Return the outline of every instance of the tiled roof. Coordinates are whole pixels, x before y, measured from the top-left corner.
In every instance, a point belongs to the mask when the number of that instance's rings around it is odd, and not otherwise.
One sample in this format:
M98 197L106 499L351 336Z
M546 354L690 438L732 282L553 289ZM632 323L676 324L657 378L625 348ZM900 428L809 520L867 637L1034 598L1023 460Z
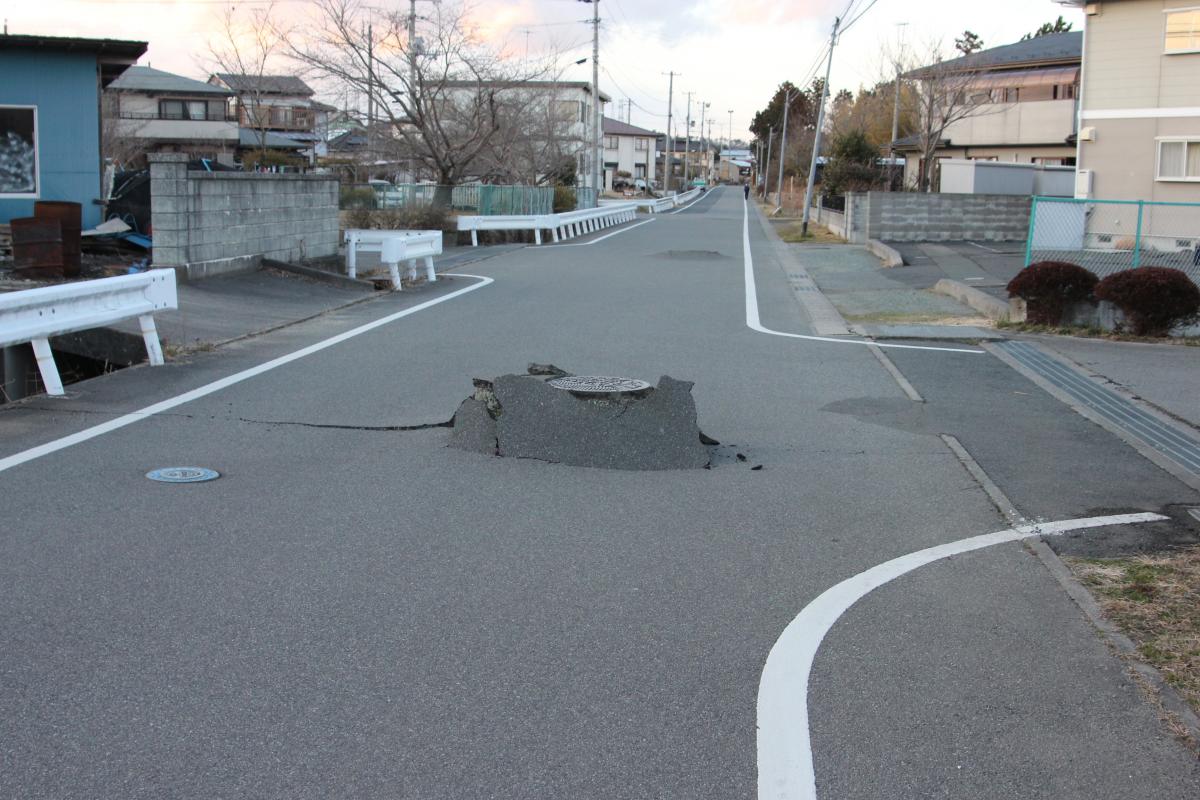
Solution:
M964 71L1004 69L1018 65L1076 63L1080 62L1082 57L1082 32L1070 32L1043 35L1011 44L983 50L958 58L920 68L909 73L905 77L921 78L923 74L935 67L939 70Z
M648 136L657 136L655 132L632 125L606 116L602 118L602 129L604 134L617 135Z
M110 88L118 90L131 91L160 92L229 96L233 93L219 86L144 66L131 66L118 78L110 84Z
M248 92L255 91L267 94L311 96L315 93L305 82L296 76L284 75L264 75L260 76L252 75L225 73L217 73L216 76L231 89L236 92Z

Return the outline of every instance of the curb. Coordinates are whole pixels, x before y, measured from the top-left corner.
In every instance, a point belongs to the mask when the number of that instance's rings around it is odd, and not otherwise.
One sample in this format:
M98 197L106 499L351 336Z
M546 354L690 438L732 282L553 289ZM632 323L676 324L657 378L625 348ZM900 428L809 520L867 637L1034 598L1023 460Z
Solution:
M885 268L892 268L904 266L904 262L902 257L898 251L878 240L872 239L867 239L866 246L869 251L883 262L882 266Z
M852 334L850 327L839 311L822 291L795 254L790 250L769 221L757 207L755 216L777 260L786 273L790 267L803 289L797 292L797 287L790 286L792 295L808 318L815 333L822 336L847 336Z
M263 268L269 268L298 275L322 282L339 288L375 290L375 285L371 282L296 264L269 259L263 259L262 264Z
M961 302L991 319L1007 321L1011 316L1009 304L976 288L952 279L940 279L931 288L932 292L950 297Z

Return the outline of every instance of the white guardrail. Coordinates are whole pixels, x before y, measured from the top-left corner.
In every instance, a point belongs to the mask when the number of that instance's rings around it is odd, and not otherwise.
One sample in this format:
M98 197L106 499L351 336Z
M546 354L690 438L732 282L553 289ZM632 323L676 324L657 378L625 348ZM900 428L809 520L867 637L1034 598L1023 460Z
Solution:
M614 205L603 205L597 208L545 215L500 216L492 215L458 216L458 227L460 231L471 231L472 246L478 246L478 230L533 230L537 244L542 244L542 230L551 230L553 242L630 221L636 217L637 205L631 202L622 202Z
M399 262L407 261L409 278L416 278L416 260L424 261L427 280L432 283L437 281L433 256L443 253L443 236L441 231L352 229L347 229L343 235L346 246L346 267L349 278L357 278L357 254L364 252L380 252L380 261L388 268L394 289L401 289Z
M640 211L653 214L669 210L689 202L700 194L700 188L695 188L681 194L670 195L660 198L609 199L600 201L601 206L610 206L623 203L635 203Z
M28 342L32 344L41 376L48 394L62 397L64 390L48 340L54 336L103 326L137 316L151 366L163 365L164 360L153 316L154 312L178 307L175 271L170 269L154 269L144 273L78 282L0 294L0 347Z

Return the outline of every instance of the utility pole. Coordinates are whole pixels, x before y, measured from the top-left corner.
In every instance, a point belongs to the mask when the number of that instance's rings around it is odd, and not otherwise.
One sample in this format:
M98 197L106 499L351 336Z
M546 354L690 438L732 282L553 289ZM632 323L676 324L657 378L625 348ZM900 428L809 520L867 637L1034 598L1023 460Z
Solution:
M694 92L690 91L687 94L687 109L685 131L684 173L684 179L685 189L690 181L690 137L691 115L691 100Z
M769 137L767 151L767 157L763 174L764 178L763 196L765 200L769 194L769 176L772 147L774 132L774 127L769 127Z
M370 173L375 161L374 152L374 138L375 134L374 121L374 91L373 68L373 25L367 25L367 60L368 64L367 77L367 92L368 96L367 113L367 125L368 157L370 161L368 168L368 180L372 177Z
M669 78L668 120L667 124L666 145L664 156L663 188L664 192L669 191L673 176L672 156L673 148L672 115L673 89L673 78L677 73L672 71L667 73Z
M728 110L729 120L727 132L727 149L732 149L732 114L735 112L731 109Z
M602 106L598 82L599 68L599 0L590 0L593 6L593 53L592 57L593 71L592 83L593 105L593 138L592 181L592 186L595 191L595 198L598 206L601 189L602 152L601 147L601 110Z
M706 184L709 178L708 169L708 140L705 130L705 111L710 106L709 102L700 103L701 111L700 132L701 136L703 156L701 162L701 164L705 171L704 177Z
M791 97L790 90L785 88L785 98L783 124L781 135L781 147L779 161L777 186L778 200L776 211L778 213L782 208L782 191L784 172L784 166L786 159L786 145L788 126L788 119Z
M811 202L814 186L818 156L820 148L826 101L829 93L829 83L833 54L837 41L837 35L841 19L836 17L831 35L826 74L823 85L819 108L807 186L806 187L804 205L802 217L802 237L807 236Z
M894 188L895 180L895 142L898 137L898 132L900 101L900 60L902 53L903 41L901 37L900 52L898 52L895 62L895 76L893 117L891 135L891 140L889 144L889 191ZM908 23L897 23L902 35L903 29Z

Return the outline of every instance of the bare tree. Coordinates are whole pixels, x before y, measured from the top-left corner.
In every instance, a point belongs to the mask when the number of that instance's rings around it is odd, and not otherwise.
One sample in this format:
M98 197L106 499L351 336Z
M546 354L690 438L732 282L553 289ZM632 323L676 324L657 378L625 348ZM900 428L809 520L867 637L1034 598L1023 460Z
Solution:
M100 126L101 157L107 162L118 168L124 168L141 160L146 152L146 141L139 137L139 132L148 123L143 120L121 118L119 93L107 89L102 95Z
M217 78L236 94L237 124L254 130L260 162L266 152L267 132L271 125L270 106L266 101L267 87L264 76L270 75L272 66L283 55L283 42L278 28L274 23L274 2L264 7L250 9L242 13L232 4L222 12L220 33L209 42L210 68ZM229 76L242 76L241 81Z
M917 185L918 190L932 191L934 180L935 154L944 141L947 130L956 123L976 115L998 112L1006 108L1007 98L997 96L982 78L985 72L976 56L969 55L948 61L942 59L940 48L935 45L929 49L931 63L907 73L905 77L914 81L916 92L916 115L917 133L921 156Z
M552 93L529 82L552 74L545 63L514 65L483 43L472 29L464 6L443 2L433 7L431 17L411 21L402 11L382 9L361 0L314 0L315 19L282 32L288 56L307 71L367 97L399 147L442 187L452 186L467 178L502 174L510 178L518 172L529 177L557 157L551 137L556 110ZM535 130L547 134L547 141L535 144L528 137L531 119Z

